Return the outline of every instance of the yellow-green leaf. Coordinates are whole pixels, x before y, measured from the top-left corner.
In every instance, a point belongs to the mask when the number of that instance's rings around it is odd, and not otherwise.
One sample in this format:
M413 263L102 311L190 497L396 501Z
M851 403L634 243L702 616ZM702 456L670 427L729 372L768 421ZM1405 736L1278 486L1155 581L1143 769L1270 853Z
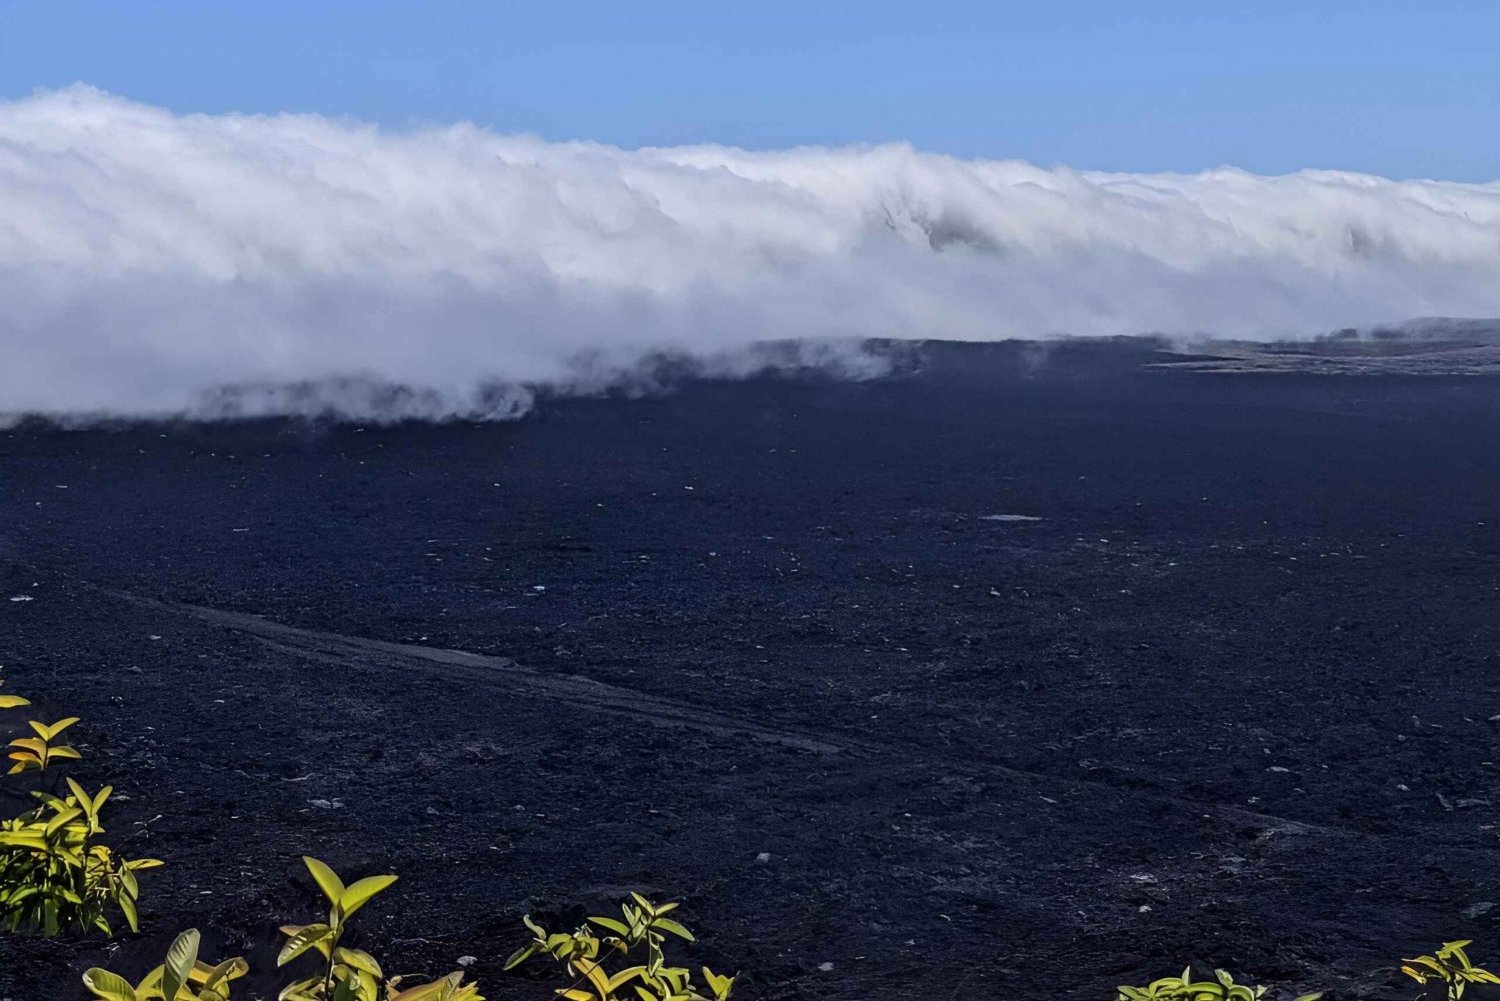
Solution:
M468 988L460 989L462 974L456 971L440 980L405 989L393 995L389 1001L445 1001L450 998L473 997L472 989Z
M629 928L622 922L612 918L592 916L588 918L589 921L615 932L620 935L629 935Z
M211 967L201 963L197 964L195 970L195 980L201 981L204 989L215 989L218 985L240 977L248 972L248 963L241 957L234 957Z
M360 879L341 892L335 901L346 917L351 915L376 895L384 890L397 880L396 875L380 875Z
M671 919L659 918L651 922L653 928L663 930L678 936L688 941L695 941L694 937L689 930L679 923Z
M116 903L124 916L128 925L132 932L139 932L137 905L131 895L121 894L116 899Z
M195 964L200 944L200 935L196 929L189 929L178 936L169 947L163 970L162 983L164 996L169 999L175 999L180 988L187 983Z
M355 949L341 947L334 950L334 959L356 970L365 972L376 977L383 977L382 971L377 961L368 953Z
M87 814L94 814L98 809L94 799L84 789L81 784L71 777L65 777L65 781L77 802Z
M68 717L50 725L45 725L29 720L30 725L44 740L51 741L68 728L80 721L80 717Z
M317 975L291 984L284 988L278 996L279 1001L289 1001L303 997L311 998L310 992L319 988L323 981L323 976Z
M278 967L283 966L331 936L333 930L326 924L311 924L297 929L289 934L289 938L279 953L277 963Z
M54 834L60 829L75 819L83 815L83 810L78 807L70 807L54 816L46 825L45 832L48 836Z
M88 970L82 975L83 983L96 997L109 1001L138 1001L137 994L129 982L111 971L96 967Z
M343 882L332 869L322 862L309 856L303 856L303 861L319 887L331 903L337 904L345 889Z

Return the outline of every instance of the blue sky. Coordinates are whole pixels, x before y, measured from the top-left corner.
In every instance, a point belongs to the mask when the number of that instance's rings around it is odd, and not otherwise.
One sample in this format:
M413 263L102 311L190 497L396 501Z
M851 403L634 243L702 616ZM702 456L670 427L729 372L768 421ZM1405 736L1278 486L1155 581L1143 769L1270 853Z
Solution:
M1091 169L1191 171L1227 163L1261 173L1320 167L1460 180L1500 180L1500 3L1264 2L879 2L500 2L80 2L0 0L0 97L82 81L134 99L185 111L312 111L391 124L467 119L504 131L532 131L551 139L586 138L630 147L712 141L755 148L909 140L920 148L967 157L1014 157Z

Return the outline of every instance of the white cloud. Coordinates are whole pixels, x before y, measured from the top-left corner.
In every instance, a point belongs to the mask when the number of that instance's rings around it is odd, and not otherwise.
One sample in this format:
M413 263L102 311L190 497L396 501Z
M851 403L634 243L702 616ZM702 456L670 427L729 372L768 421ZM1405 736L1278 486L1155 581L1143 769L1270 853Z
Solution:
M399 132L313 116L179 116L79 86L0 105L0 411L155 413L201 407L204 391L239 383L235 404L254 413L337 404L358 414L392 401L382 384L406 385L408 413L514 412L526 394L494 385L583 378L569 359L589 351L595 377L651 348L710 355L726 370L747 366L745 346L768 339L861 337L982 339L1151 332L1273 337L1424 315L1500 315L1500 186L1414 181L1315 171L1266 178L1226 168L1195 175L1110 175L922 154L902 145L757 153L712 146L634 151L497 134L467 125Z

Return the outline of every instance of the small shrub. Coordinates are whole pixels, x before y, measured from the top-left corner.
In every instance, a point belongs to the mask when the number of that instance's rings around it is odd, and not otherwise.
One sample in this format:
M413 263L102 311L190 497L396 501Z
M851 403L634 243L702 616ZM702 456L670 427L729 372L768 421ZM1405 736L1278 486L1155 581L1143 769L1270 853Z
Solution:
M249 967L243 958L237 957L212 965L198 960L200 939L198 930L189 930L178 936L169 948L165 962L152 970L139 984L132 986L125 978L102 968L92 968L83 975L83 983L96 997L105 1001L230 1001L230 982L244 975Z
M572 982L555 993L568 1001L728 1001L736 978L717 974L705 966L701 971L708 994L703 994L693 981L690 969L667 965L664 948L668 934L690 942L694 935L676 920L665 917L680 905L673 903L655 904L639 894L632 894L633 901L622 904L621 918L593 917L571 933L549 933L528 916L523 919L534 939L509 957L504 968L510 970L534 955L544 952L562 965ZM605 958L612 955L619 965L612 973L606 966ZM607 934L596 934L591 925L603 929Z
M1266 987L1237 984L1229 972L1216 968L1214 980L1194 981L1190 966L1180 976L1159 979L1144 987L1119 986L1117 1001L1259 1001L1267 991ZM1321 991L1298 996L1294 1001L1317 1001L1322 995Z
M1444 943L1435 955L1425 955L1403 961L1401 971L1424 985L1430 980L1436 979L1445 983L1449 1001L1459 1001L1469 983L1500 984L1500 976L1473 964L1465 953L1465 947L1471 944L1470 939Z
M39 932L48 938L66 930L95 930L113 934L108 918L111 907L119 911L132 931L138 929L137 906L139 887L136 872L162 865L155 859L124 860L98 839L105 832L99 815L113 788L106 786L91 795L71 777L65 779L67 794L63 797L41 789L30 792L41 804L13 819L0 820L0 925L11 931ZM74 747L56 741L79 720L70 716L52 724L27 721L34 735L12 739L9 744L10 775L34 772L42 776L57 762L82 758ZM31 704L23 696L0 695L0 709L15 709Z
M367 877L347 886L331 868L313 857L302 859L331 906L327 922L281 928L287 939L278 957L278 969L313 951L323 958L318 973L287 985L278 995L279 1001L484 1001L474 984L464 984L462 973L456 971L441 979L403 989L401 976L387 978L373 955L340 944L352 915L397 879L389 875ZM231 982L249 971L245 960L237 957L212 966L198 960L199 932L190 930L179 935L170 948L165 963L150 972L139 984L132 986L127 979L111 971L93 967L82 976L85 987L100 1001L230 1001Z
M341 943L351 917L371 899L396 881L396 875L368 876L347 887L333 869L313 858L304 856L303 861L330 904L327 922L281 928L287 939L278 957L278 968L311 951L316 951L324 960L322 969L315 975L290 985L281 995L282 1001L325 1001L346 995L365 1001L378 1001L380 983L384 978L380 965L369 953L343 947Z
M37 736L12 739L8 746L12 748L8 756L14 763L7 774L13 775L31 770L44 771L56 760L81 760L81 754L71 746L51 744L58 735L79 721L79 717L69 717L47 726L32 719L28 723Z

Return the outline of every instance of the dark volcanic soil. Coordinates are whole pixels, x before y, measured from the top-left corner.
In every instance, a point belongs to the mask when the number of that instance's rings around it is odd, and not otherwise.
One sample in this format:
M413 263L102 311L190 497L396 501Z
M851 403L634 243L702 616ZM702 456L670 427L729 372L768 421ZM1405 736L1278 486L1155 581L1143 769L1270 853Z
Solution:
M73 774L119 787L112 833L171 863L146 883L142 941L0 942L0 998L71 998L82 967L105 960L132 974L182 926L214 927L213 946L271 967L266 928L311 913L312 895L295 857L308 851L355 875L393 870L403 881L365 915L364 942L399 967L441 972L467 953L492 999L548 997L542 980L498 971L526 912L575 916L636 887L683 900L697 960L744 971L743 998L1095 998L1199 960L1291 988L1334 987L1340 997L1396 997L1393 961L1460 935L1500 958L1500 770L1496 766L1500 708L1500 381L1487 376L1220 374L1152 369L1149 344L1062 348L1043 362L1022 346L931 346L920 374L862 384L790 379L690 384L660 399L553 401L515 425L362 427L272 423L0 432L0 659L10 684L50 714L78 713L85 761Z

